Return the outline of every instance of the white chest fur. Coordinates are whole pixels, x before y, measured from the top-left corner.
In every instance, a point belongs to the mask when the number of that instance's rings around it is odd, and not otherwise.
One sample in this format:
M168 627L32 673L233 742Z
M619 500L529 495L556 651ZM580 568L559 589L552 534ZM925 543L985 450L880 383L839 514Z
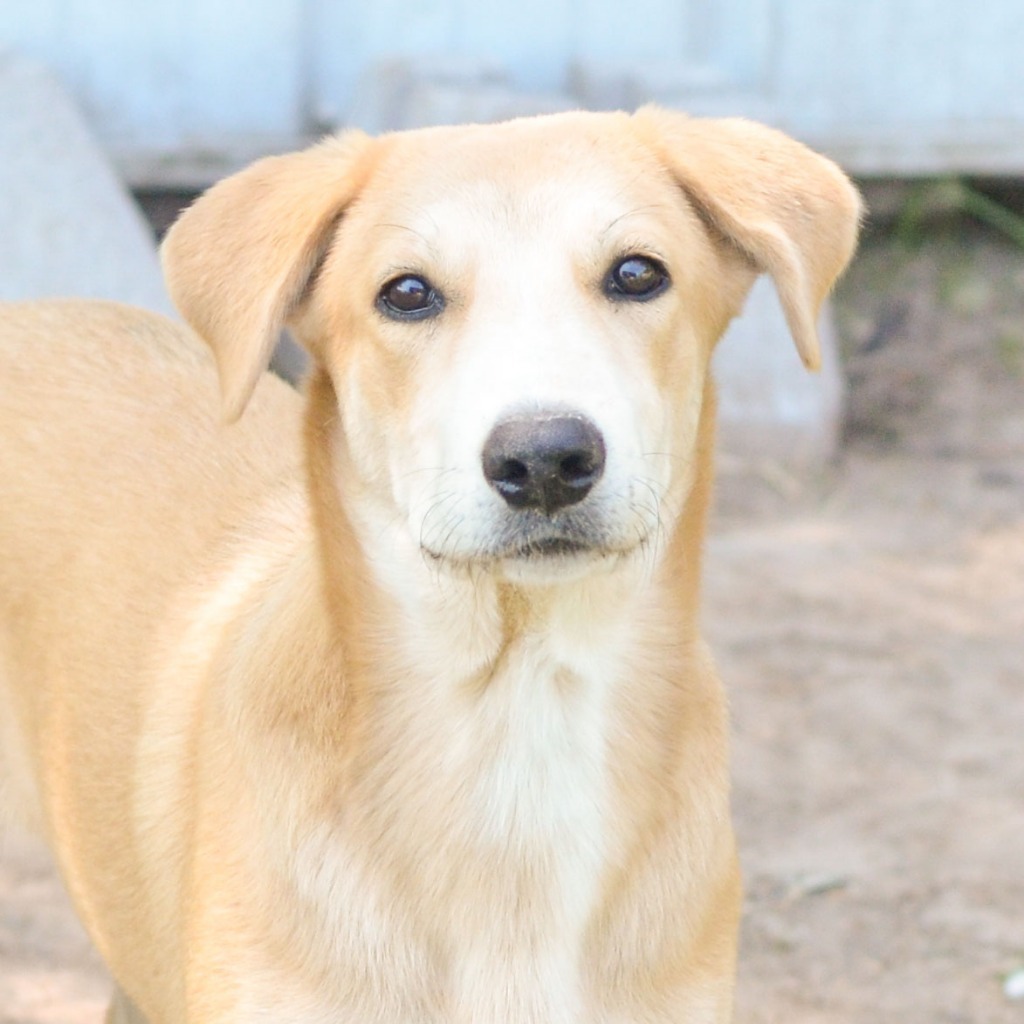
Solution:
M454 773L465 776L464 824L492 876L484 903L489 909L460 953L456 999L463 1009L456 1019L567 1022L583 1019L579 961L586 925L597 901L601 868L607 856L608 784L606 761L606 679L583 678L553 653L549 638L527 635L514 643L464 723L449 756ZM468 901L481 896L466 892Z

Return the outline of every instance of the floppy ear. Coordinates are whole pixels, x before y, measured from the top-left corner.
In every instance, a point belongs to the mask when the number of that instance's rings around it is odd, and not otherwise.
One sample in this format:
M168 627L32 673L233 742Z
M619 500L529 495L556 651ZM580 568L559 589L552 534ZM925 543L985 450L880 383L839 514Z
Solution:
M635 122L702 214L723 236L745 253L757 269L772 276L792 335L804 364L811 370L820 367L820 354L816 324L821 304L854 252L861 213L861 200L856 190L835 164L778 131L741 119L702 119L647 106L636 113Z
M162 244L162 263L170 295L183 317L212 348L217 362L226 421L233 421L241 414L269 360L284 325L301 300L331 238L333 227L369 175L368 153L374 143L365 135L355 132L327 140L303 152L267 158L216 184L179 217Z

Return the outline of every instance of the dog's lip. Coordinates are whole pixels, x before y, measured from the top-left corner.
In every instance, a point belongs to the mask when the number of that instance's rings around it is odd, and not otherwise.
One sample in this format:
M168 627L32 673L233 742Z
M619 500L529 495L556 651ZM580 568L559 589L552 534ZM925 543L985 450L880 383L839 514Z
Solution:
M477 563L482 564L509 561L551 560L584 557L599 557L611 553L604 546L564 537L552 537L533 539L499 547L482 549L470 556L461 555L453 556L424 546L423 552L434 560L441 562L455 562L463 564Z
M575 538L556 536L532 539L497 554L499 558L527 559L540 558L552 558L602 553L601 547Z
M593 539L555 533L526 539L517 538L507 543L481 548L469 554L438 551L425 546L422 549L425 555L435 562L468 567L474 565L484 567L501 563L546 563L551 564L577 562L627 556L644 546L646 537L633 545L615 545Z
M497 537L493 545L481 552L481 560L514 562L563 560L599 556L604 553L606 546L599 530L594 523L573 515L552 518L528 513L519 513Z
M628 540L608 531L600 519L590 514L580 515L578 510L571 514L551 517L521 512L496 528L490 539L470 550L443 550L421 543L422 553L434 562L469 568L475 565L484 568L504 563L509 565L546 564L556 569L560 563L566 566L629 556L646 547L649 537L644 533Z

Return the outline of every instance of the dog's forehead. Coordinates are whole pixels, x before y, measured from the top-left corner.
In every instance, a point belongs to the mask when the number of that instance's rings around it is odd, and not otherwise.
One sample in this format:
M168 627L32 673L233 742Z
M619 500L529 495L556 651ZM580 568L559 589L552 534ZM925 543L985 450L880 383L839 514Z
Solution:
M450 218L468 218L492 225L496 220L515 229L549 227L569 221L605 223L642 206L672 199L676 192L669 175L655 155L632 131L628 116L575 113L507 122L503 124L431 129L399 134L388 138L382 158L361 201L379 214L385 209L402 224L428 234Z

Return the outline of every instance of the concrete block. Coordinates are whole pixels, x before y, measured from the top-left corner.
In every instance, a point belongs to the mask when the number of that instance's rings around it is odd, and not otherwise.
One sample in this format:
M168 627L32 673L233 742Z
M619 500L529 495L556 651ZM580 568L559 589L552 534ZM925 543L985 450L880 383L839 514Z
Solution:
M490 123L515 117L574 109L578 104L570 95L525 92L514 88L502 67L491 62L453 57L382 60L374 63L360 79L346 123L374 133L436 125L466 123Z
M741 315L735 319L720 342L714 360L719 397L719 449L740 460L777 462L797 472L822 466L836 452L840 435L844 390L834 326L828 304L824 307L819 324L823 368L817 373L808 373L799 359L771 280L763 276L755 283Z
M152 233L75 106L60 84L38 63L0 51L0 299L12 300L58 296L105 298L136 304L164 313L174 314L164 288Z

